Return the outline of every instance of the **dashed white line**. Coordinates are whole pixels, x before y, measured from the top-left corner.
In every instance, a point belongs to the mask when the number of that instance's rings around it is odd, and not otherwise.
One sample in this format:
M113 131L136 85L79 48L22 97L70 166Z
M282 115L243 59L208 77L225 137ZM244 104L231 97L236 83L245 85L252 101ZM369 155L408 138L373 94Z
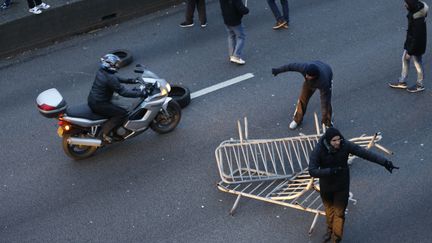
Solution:
M209 93L229 86L246 80L254 77L253 73L247 73L245 74L226 81L216 84L211 86L192 93L191 94L191 99L193 99Z

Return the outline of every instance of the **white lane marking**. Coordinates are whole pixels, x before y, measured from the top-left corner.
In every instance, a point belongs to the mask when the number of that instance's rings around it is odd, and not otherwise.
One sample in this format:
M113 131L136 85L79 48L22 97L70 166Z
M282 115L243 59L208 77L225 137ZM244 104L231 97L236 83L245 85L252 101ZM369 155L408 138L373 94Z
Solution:
M243 75L237 77L211 86L192 93L191 94L191 99L193 99L209 93L226 87L240 82L254 77L253 73L247 73Z

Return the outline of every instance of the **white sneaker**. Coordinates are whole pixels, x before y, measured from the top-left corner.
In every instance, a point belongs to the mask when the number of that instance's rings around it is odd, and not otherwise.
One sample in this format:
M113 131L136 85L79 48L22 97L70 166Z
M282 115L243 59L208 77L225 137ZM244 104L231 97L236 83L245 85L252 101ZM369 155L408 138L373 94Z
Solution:
M45 3L40 3L42 4L35 6L39 9L41 9L45 10L51 7L49 6L51 5L49 5Z
M36 7L33 8L29 9L29 12L35 14L40 14L43 12Z
M293 121L289 124L289 128L292 130L296 129L298 125L295 121Z
M236 63L241 65L245 64L245 61L244 60L240 58L235 56L231 56L230 59L231 62Z

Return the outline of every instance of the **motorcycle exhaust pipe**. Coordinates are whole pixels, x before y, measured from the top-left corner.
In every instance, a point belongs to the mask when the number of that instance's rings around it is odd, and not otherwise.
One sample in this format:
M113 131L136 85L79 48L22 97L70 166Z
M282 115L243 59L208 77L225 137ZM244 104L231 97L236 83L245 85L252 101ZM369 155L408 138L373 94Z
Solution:
M67 143L73 145L91 146L99 147L102 145L102 141L100 139L86 138L81 138L71 137L67 139Z

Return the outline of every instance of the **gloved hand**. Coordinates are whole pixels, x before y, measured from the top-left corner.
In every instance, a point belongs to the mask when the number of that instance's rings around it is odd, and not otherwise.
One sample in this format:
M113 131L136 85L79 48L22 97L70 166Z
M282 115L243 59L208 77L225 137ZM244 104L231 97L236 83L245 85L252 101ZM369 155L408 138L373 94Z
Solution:
M138 83L136 78L127 78L126 81L127 83L131 84Z
M153 92L154 88L154 84L148 83L146 83L145 86L145 92L146 90L147 94L151 94Z
M394 166L392 162L388 160L384 163L384 167L391 173L392 173L392 170L395 169L399 169L399 167Z
M281 71L277 68L272 68L272 72L273 76L277 76L280 72Z
M335 175L340 174L343 170L343 168L342 167L339 167L335 168L331 168L331 175Z

